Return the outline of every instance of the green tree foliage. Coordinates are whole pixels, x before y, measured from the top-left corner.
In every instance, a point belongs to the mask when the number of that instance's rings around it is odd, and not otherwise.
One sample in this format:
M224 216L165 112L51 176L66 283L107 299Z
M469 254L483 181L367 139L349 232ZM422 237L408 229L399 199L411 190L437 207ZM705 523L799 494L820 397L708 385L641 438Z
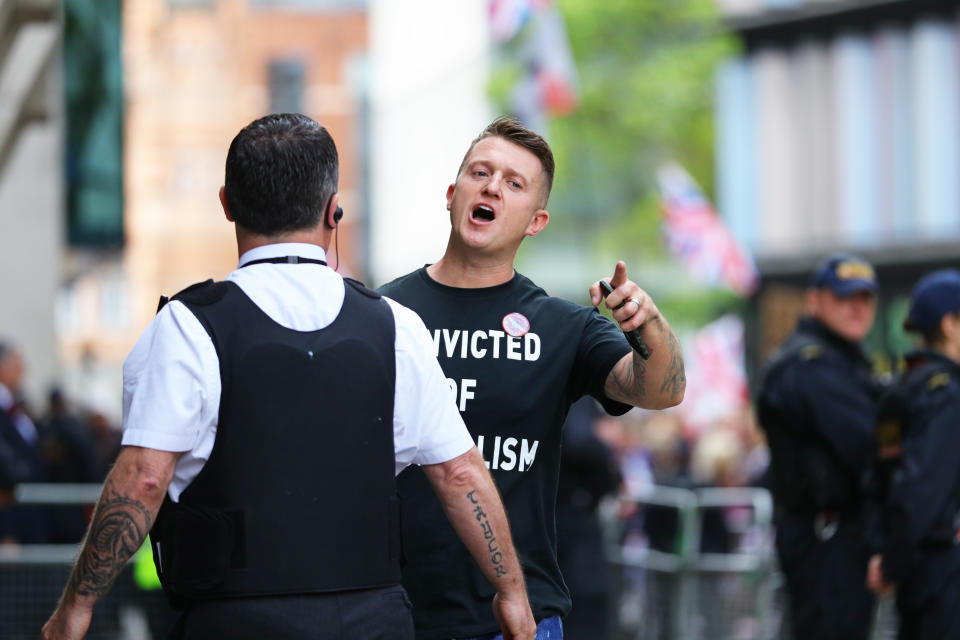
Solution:
M712 199L714 168L713 106L714 76L718 63L735 52L735 41L722 30L714 0L603 0L558 0L566 25L578 73L580 102L572 114L551 120L547 134L557 159L557 177L549 206L553 216L542 240L569 246L574 237L579 250L589 251L595 260L606 261L622 256L635 269L669 262L660 235L661 210L656 184L656 168L667 159L682 163ZM504 111L509 112L509 90L522 72L516 62L524 33L506 46L491 88ZM708 295L700 289L698 296L709 307L724 306L733 298L720 292ZM678 279L684 279L682 265L675 265ZM687 281L685 291L697 290Z

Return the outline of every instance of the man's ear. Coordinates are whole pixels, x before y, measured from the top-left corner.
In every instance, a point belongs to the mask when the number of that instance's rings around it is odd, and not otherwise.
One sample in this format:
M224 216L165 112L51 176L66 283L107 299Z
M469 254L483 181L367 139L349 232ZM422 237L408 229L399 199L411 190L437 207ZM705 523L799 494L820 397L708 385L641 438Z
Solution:
M454 194L455 186L454 184L449 184L446 195L447 205L446 207L448 211L451 209L453 194Z
M226 218L230 222L236 222L230 212L229 208L225 194L225 186L221 186L219 190L219 199Z
M334 217L337 209L339 206L339 193L334 193L331 197L324 213L324 222L326 226L332 229L337 226L337 221Z
M940 319L940 329L949 342L960 344L960 314L956 313L947 313Z
M549 214L547 210L543 209L538 209L533 216L525 232L526 236L534 236L540 232L549 222Z

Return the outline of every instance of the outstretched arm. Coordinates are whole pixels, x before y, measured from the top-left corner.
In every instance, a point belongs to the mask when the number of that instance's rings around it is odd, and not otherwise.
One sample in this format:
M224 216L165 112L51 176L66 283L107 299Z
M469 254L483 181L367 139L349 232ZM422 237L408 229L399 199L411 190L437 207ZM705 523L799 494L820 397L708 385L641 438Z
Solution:
M125 447L121 451L113 468L107 477L82 547L56 610L44 626L41 635L44 640L70 640L82 638L89 627L93 606L101 596L105 594L129 558L139 549L150 530L164 498L180 453L160 451L138 447Z
M626 355L614 365L605 382L605 393L609 398L632 405L649 409L662 409L679 404L683 399L686 382L682 350L678 339L649 296L635 283L628 279L625 263L620 260L616 266L614 276L609 281L614 290L606 297L606 305L613 310L612 315L623 331L631 331L638 328L651 353L650 360L645 360L635 351ZM589 289L592 304L596 306L604 299L599 284L594 283Z
M474 447L465 453L444 463L421 466L438 496L451 523L487 578L497 590L493 605L495 614L502 627L504 640L534 640L536 625L528 601L523 573L512 540L505 511L498 492L478 450Z

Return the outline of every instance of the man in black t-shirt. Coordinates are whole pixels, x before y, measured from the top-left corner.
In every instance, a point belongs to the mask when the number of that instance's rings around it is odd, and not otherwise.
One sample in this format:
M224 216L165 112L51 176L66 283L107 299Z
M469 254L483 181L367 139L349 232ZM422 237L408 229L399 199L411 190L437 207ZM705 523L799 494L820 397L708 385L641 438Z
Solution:
M619 261L609 284L614 288L605 300L620 328L592 309L550 296L514 269L515 254L524 237L536 235L548 222L547 202L555 168L549 145L538 135L508 117L496 120L472 143L446 196L452 227L446 252L439 261L381 287L381 293L417 311L433 336L439 359L463 417L501 491L525 572L530 601L538 626L538 637L560 638L560 619L571 609L570 597L558 567L555 513L562 424L571 404L585 394L593 395L609 413L622 414L632 406L660 409L682 401L685 381L681 350L676 337L649 296L627 277L625 264ZM421 471L413 467L397 477L402 503L402 526L405 561L404 584L413 602L418 639L494 638L498 628L489 608L492 591L448 524ZM622 332L638 329L651 350L649 361L632 351ZM598 282L588 290L594 306L604 299Z

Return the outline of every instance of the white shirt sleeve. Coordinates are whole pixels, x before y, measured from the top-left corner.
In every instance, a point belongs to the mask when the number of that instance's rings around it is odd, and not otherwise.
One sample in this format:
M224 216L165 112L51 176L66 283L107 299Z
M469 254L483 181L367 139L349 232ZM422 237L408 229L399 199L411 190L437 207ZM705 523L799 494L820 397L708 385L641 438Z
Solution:
M186 452L179 460L171 487L171 497L176 500L179 493L204 465L212 449L218 417L221 388L218 356L211 339L197 318L180 302L172 301L159 312L138 340L123 365L123 444L176 452Z
M396 322L396 374L394 420L394 437L396 456L396 474L410 464L433 464L445 462L467 452L474 443L456 407L455 398L436 358L434 344L422 320L411 310L390 299L385 298L392 308Z

